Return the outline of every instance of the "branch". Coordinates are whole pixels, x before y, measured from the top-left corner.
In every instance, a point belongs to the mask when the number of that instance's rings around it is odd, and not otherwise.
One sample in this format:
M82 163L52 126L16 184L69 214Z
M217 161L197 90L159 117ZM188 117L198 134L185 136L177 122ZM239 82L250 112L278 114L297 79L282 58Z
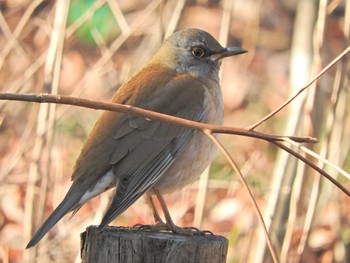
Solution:
M216 133L231 134L261 139L269 141L282 141L286 138L299 143L314 143L319 141L316 138L310 137L287 136L271 135L243 128L227 127L216 125L206 124L197 122L147 110L129 105L120 104L80 98L61 95L57 95L42 93L21 94L11 93L0 93L0 100L7 100L22 101L42 103L51 103L71 105L93 109L115 111L155 120L177 125L201 131L208 130L212 133Z
M95 109L114 111L138 116L154 120L182 126L204 132L231 134L262 139L275 144L282 149L293 155L307 164L324 176L334 184L346 194L350 197L350 192L340 184L332 177L327 173L301 155L281 143L283 141L287 138L298 143L302 142L311 143L317 142L317 139L311 137L281 136L267 134L243 128L226 127L222 126L206 124L193 121L155 112L128 105L85 99L74 97L41 93L35 94L24 94L4 93L0 93L0 100L6 100L25 101L41 103L51 103L71 105L88 108Z
M274 144L277 146L290 154L294 156L298 159L302 161L318 172L325 177L335 185L348 196L350 197L350 191L347 189L337 181L330 175L319 167L313 163L305 157L293 150L289 148L282 143L277 141L272 141L270 142Z
M321 156L313 151L299 144L292 141L287 138L286 140L285 138L285 142L287 142L296 147L305 153L315 158L328 165L338 172L339 173L346 177L346 178L350 180L350 174L343 169L336 165L331 162L325 158Z
M260 210L250 189L244 177L236 164L233 159L227 151L226 149L216 137L208 130L204 130L203 132L215 143L224 155L230 164L231 166L238 176L245 190L248 194L250 200L253 206L255 212L259 221L262 226L263 230L269 250L271 254L274 263L275 263L279 262L275 251L273 247L271 239L270 239L268 231L262 215Z
M286 101L276 109L254 124L249 127L248 126L248 130L254 130L255 128L275 115L285 107L303 92L332 67L340 60L349 53L350 53L350 46L348 46L343 52L330 63L320 72L306 85L302 88L294 95Z

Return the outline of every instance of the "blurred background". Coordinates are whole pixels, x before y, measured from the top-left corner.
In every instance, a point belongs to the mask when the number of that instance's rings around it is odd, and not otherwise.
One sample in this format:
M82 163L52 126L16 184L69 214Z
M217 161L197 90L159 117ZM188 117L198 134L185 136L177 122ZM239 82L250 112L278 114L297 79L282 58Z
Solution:
M208 31L224 46L242 46L249 53L225 60L222 67L221 83L225 106L225 126L248 127L273 110L301 88L349 45L350 0L162 0L33 0L0 0L0 92L25 93L43 92L109 101L116 90L144 65L161 44L163 39L177 30L194 27ZM35 248L25 251L24 248L34 232L60 202L69 188L71 171L85 139L101 112L72 106L41 104L0 100L0 262L79 262L79 235L89 225L99 223L108 203L108 193L89 202L74 217L65 216ZM299 161L264 141L231 135L222 135L221 140L241 169L265 218L276 251L281 262L350 262L350 199L336 187ZM166 198L173 220L180 226L196 226L229 238L228 262L272 262L262 231L245 190L220 152L210 169L209 178L205 174L198 182ZM290 105L277 115L256 129L264 133L313 136L319 138L319 143L306 146L345 170L349 170L349 60L344 58ZM128 226L153 223L152 215L142 197L112 224ZM308 156L310 160L332 175L349 190L350 186L349 178L319 160Z

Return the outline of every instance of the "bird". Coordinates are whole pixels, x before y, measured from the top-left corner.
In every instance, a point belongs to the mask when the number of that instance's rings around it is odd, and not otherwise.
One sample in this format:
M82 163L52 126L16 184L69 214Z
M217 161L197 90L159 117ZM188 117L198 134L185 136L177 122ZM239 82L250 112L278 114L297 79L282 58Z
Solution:
M35 233L25 248L34 247L60 219L68 213L75 212L89 200L111 188L115 188L114 195L99 227L101 229L119 216L138 199L145 194L150 201L158 228L168 229L176 233L183 233L185 229L174 225L162 195L174 192L195 181L208 166L216 155L216 146L204 133L185 127L123 113L104 111L97 121L84 144L74 167L71 178L72 184L63 200ZM174 33L166 39L146 65L117 90L112 99L113 103L125 104L202 123L222 125L224 118L223 101L219 81L219 72L222 58L243 54L247 51L240 47L224 47L208 32L194 28L189 28ZM153 202L154 195L158 200L166 222L163 222Z

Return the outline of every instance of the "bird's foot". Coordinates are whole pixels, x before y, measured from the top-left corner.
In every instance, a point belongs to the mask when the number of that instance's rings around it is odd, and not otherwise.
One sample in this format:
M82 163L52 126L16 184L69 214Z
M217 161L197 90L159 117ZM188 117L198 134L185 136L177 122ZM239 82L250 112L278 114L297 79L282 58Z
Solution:
M162 222L163 223L158 223L154 225L142 224L137 224L132 227L139 229L137 230L146 231L155 232L168 231L172 231L168 228L164 226L166 226L166 224Z
M195 227L179 227L175 225L170 225L170 231L174 232L172 233L187 235L207 235L205 234L213 235L213 233L211 231L207 230L201 230Z
M180 229L184 229L186 231L190 232L191 235L213 235L213 233L209 230L201 230L195 227L185 227Z
M213 235L212 231L206 230L199 230L198 228L192 227L179 227L174 224L165 223L161 221L162 222L159 222L154 225L144 225L138 224L133 227L140 229L138 230L141 230L153 232L172 232L176 234L187 235L207 235L205 234Z
M154 225L142 224L136 224L132 227L138 230L145 231L152 231L151 229L153 226Z

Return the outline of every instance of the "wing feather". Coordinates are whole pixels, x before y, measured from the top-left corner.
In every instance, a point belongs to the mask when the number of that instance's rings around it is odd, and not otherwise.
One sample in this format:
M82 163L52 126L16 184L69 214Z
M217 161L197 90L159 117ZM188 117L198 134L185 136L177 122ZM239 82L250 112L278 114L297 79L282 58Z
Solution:
M64 199L34 236L28 245L29 247L36 244L54 224L68 212L78 208L82 205L81 198L88 192L92 190L97 194L115 186L117 187L115 196L102 222L103 227L124 211L144 193L149 190L161 177L176 158L184 149L187 143L194 134L194 130L182 127L115 112L105 111L95 125L86 142L76 163L72 177L73 183ZM189 75L178 75L168 70L161 71L157 65L143 69L125 85L120 88L113 97L112 102L129 104L142 108L196 121L203 121L206 115L205 108L205 93L207 88L198 78L194 78ZM111 169L115 172L113 180L109 180L110 185L104 185L104 189L95 189L96 185Z
M101 227L106 225L123 212L143 194L152 188L152 187L176 158L184 149L187 143L192 137L196 131L178 126L137 117L129 116L129 126L136 130L120 139L120 144L126 145L121 141L126 140L130 141L128 137L135 133L144 139L141 142L133 145L134 148L130 147L127 156L122 160L114 165L114 171L120 178L114 198L101 223ZM204 110L204 95L205 89L202 83L196 81L191 78L182 78L184 79L174 80L163 88L169 90L168 94L162 95L157 97L156 101L151 101L142 107L161 112L196 121L202 121L206 114ZM165 101L168 101L168 106L164 108Z

